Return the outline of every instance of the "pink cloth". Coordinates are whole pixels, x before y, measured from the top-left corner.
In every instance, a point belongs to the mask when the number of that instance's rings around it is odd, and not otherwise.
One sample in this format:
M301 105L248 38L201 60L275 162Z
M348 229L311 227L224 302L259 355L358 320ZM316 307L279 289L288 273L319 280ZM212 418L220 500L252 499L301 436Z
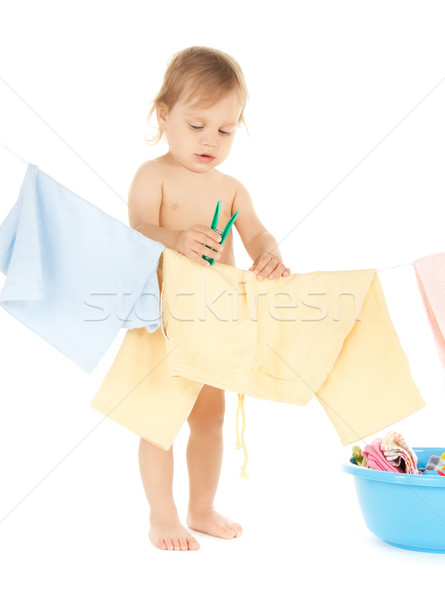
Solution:
M401 466L403 472L410 474L418 474L417 465L417 456L401 434L391 430L381 441L380 447L387 461L398 467Z
M419 259L414 262L415 271L418 284L423 301L433 332L434 338L440 359L445 369L445 253L439 253Z
M380 447L382 442L382 438L376 438L362 450L362 454L366 459L366 465L368 468L385 471L398 472L405 472L402 468L393 464L392 462L388 461Z

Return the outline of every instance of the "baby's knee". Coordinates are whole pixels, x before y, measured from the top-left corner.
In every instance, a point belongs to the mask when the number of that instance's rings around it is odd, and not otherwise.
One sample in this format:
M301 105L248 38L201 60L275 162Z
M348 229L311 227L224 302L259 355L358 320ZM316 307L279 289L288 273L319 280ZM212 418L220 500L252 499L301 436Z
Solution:
M188 423L190 427L191 432L202 433L216 433L221 431L223 427L224 423L224 413L219 412L214 414L191 414L188 419Z

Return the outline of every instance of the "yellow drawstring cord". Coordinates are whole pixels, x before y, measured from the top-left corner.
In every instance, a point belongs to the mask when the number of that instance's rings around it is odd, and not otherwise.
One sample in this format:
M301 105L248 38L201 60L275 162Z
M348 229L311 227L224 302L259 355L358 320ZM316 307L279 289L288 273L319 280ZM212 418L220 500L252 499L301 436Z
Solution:
M240 449L242 447L244 451L245 460L241 470L240 478L248 479L248 475L246 469L248 459L248 455L247 450L244 439L244 433L246 421L244 407L244 394L238 393L238 401L236 419L236 424L237 442L236 449ZM241 439L242 443L241 445L238 433L239 425L239 415L240 409L242 414L243 419L243 423L241 433Z

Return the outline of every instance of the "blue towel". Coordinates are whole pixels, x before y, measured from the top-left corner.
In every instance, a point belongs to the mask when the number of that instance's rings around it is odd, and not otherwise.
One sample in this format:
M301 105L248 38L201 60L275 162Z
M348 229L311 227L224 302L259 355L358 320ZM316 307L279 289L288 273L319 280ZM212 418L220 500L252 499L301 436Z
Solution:
M113 341L121 327L130 329L144 326L151 333L160 326L159 292L157 269L164 246L135 231L63 186L34 165L29 163L21 186L18 199L0 227L0 270L7 276L0 296L0 304L9 313L54 346L88 373L92 371Z

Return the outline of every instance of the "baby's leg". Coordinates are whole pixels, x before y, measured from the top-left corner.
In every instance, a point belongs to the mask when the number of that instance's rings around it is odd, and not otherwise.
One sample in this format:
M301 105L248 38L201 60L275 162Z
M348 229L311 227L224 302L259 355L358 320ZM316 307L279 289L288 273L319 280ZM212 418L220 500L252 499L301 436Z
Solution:
M224 390L204 385L189 416L190 435L187 450L187 458L190 487L187 523L191 528L200 531L219 537L227 538L238 537L243 532L240 525L216 512L213 503L221 470L223 450L223 428L225 405Z
M149 536L152 542L161 549L174 550L199 550L199 543L186 528L181 525L173 499L172 493L173 473L173 446L167 451L141 438L139 448L139 463L142 481L148 502L150 506L150 526Z

